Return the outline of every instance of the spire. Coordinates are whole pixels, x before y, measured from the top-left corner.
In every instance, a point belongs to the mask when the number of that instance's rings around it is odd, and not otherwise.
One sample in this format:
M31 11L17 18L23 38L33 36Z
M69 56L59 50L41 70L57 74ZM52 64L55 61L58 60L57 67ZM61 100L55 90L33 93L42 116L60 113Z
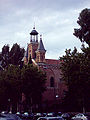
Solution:
M40 41L37 51L42 51L46 52L46 51L43 44L42 39L42 35L40 35Z
M34 21L34 25L33 29L35 29L35 23Z
M46 51L43 44L42 39L42 35L40 35L40 40L37 51L36 52L36 60L37 64L39 62L45 62L45 53Z

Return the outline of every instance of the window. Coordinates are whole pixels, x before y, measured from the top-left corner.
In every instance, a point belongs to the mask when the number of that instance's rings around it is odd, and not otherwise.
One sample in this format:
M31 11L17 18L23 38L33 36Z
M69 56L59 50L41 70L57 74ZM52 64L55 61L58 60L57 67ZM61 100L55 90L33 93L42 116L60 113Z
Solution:
M54 87L54 78L52 76L50 79L50 87Z

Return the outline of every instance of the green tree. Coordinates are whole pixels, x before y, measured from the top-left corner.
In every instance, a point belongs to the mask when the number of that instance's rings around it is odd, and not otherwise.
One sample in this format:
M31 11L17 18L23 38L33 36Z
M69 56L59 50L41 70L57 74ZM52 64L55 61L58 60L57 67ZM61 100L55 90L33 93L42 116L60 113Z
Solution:
M76 48L74 48L74 49L71 53L71 50L66 50L66 55L65 55L59 59L63 61L64 62L62 62L60 67L62 71L62 78L65 82L66 80L66 84L68 87L68 92L66 92L66 96L64 100L65 106L67 106L68 109L72 111L72 110L77 111L78 111L78 110L82 112L83 109L87 109L88 111L88 107L89 103L88 101L90 98L89 91L90 93L90 61L89 61L87 56L87 59L85 53L78 53Z
M0 61L1 65L3 68L7 66L8 66L9 62L9 45L4 45L2 49L2 52L0 54Z
M78 18L77 23L79 24L80 28L78 29L74 29L74 35L79 38L81 42L86 42L89 46L90 48L90 9L89 9L85 8L87 9L82 10Z
M5 72L1 71L0 72L0 110L6 110L7 108L8 102L8 98L6 93L6 89L4 77L5 77Z
M65 82L68 87L68 92L66 92L66 95L64 103L65 101L65 108L66 106L69 111L72 110L74 109L72 108L76 109L77 105L76 98L77 100L77 94L74 93L78 93L75 91L77 90L76 87L77 83L76 85L76 81L78 81L78 76L79 72L78 74L79 68L79 61L77 59L77 53L78 55L76 47L72 53L70 49L65 51L66 53L67 54L62 57L59 59L63 62L60 64L60 68L62 72L62 78L64 82L65 80Z
M85 112L85 110L90 110L88 106L90 106L89 102L90 98L89 91L90 93L90 23L90 10L88 9L83 9L80 14L77 22L80 26L80 28L78 29L74 29L74 35L78 38L79 38L81 42L86 42L88 45L88 47L85 47L83 43L81 48L82 52L80 53L78 53L76 47L71 53L71 50L66 50L66 55L65 55L59 59L62 60L61 66L60 67L62 71L62 79L65 80L68 87L68 91L66 92L66 96L64 100L64 105L67 106L68 110L70 109L71 110Z
M9 46L10 45L4 45L2 49L2 52L0 54L0 63L1 67L6 68L4 67L8 67L9 64L18 65L20 65L22 61L22 59L24 56L24 52L25 52L24 48L20 48L20 47L17 43L13 45L10 51Z
M29 110L31 105L31 108L33 104L34 105L39 104L37 105L41 104L42 94L46 89L45 85L46 79L46 75L42 72L39 70L37 69L39 68L32 66L34 65L27 64L29 65L24 66L22 70L22 77L21 75L22 79L22 91L25 95L26 99L26 105L27 103L28 107L27 106L25 106L27 110L28 108L29 107Z
M0 102L2 106L1 107L0 105L1 109L6 108L6 110L8 106L9 107L11 105L16 108L17 101L18 103L21 97L21 75L20 68L14 65L11 65L7 67L8 68L3 71L0 71L0 97L1 95L0 100Z
M82 47L81 50L82 50L83 58L84 59L80 60L82 64L81 67L81 69L84 71L82 72L83 74L81 79L83 80L83 79L87 81L88 84L86 85L85 83L86 87L86 90L90 91L89 83L90 79L90 9L85 8L85 9L82 10L80 14L77 22L80 26L80 28L78 29L74 29L74 35L78 38L79 38L81 42L86 42L88 45L88 47L85 47L83 43ZM88 92L84 94L86 94L87 95L85 99L88 97L88 98L89 98L88 101L89 99L90 101L90 97L89 97L88 96ZM89 101L88 103L87 101L87 109L89 105L88 106Z
M15 65L20 65L21 63L21 61L24 56L24 52L25 52L24 48L20 48L20 47L17 43L13 45L10 51L9 56L9 63Z

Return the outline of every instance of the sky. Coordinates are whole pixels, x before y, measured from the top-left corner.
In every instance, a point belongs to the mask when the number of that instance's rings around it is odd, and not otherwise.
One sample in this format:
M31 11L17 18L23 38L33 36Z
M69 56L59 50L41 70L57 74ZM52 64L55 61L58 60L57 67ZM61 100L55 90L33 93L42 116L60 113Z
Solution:
M64 55L66 49L70 49L73 50L76 46L79 52L81 47L81 42L73 35L74 29L75 28L79 28L78 24L77 23L78 18L81 11L86 8L90 8L90 0L0 0L0 53L1 51L3 46L9 44L10 48L11 48L13 44L17 43L22 47L26 49L28 43L30 43L30 34L29 34L32 30L34 26L34 22L35 23L35 27L39 34L40 36L42 33L42 38L44 46L47 51L46 52L46 58L49 59L59 59L59 57Z

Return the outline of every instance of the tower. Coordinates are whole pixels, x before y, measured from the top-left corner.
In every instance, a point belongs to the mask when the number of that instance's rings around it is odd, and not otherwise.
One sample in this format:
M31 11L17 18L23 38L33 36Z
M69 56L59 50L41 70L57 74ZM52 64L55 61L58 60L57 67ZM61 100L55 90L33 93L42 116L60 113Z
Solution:
M34 42L32 43L37 42L38 42L38 33L35 29L35 27L33 27L33 29L30 34L31 36L30 35L31 39L30 37L30 42Z
M36 59L36 52L35 51L37 50L38 46L38 33L35 29L35 27L33 27L33 29L30 34L30 44L28 44L28 61L30 57L30 55L32 59Z
M46 51L43 44L42 39L42 35L40 35L40 40L37 51L36 52L36 62L45 62L45 55Z
M30 44L28 44L28 62L31 55L31 58L35 60L37 62L45 62L45 53L46 51L43 44L42 40L42 36L40 34L40 42L38 42L38 33L35 29L35 27L34 27L30 34Z

